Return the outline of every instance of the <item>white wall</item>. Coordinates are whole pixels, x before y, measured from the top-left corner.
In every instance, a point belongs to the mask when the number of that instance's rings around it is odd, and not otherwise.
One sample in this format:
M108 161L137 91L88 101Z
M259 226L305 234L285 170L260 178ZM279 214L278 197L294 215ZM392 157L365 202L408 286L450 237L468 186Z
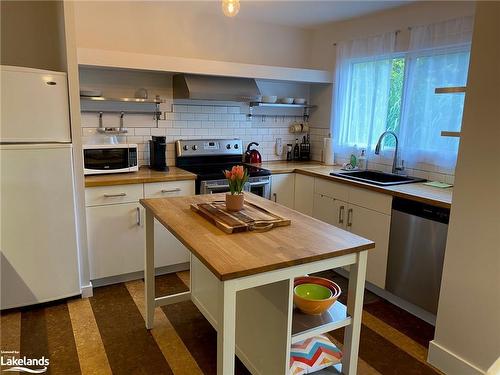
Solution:
M327 24L314 30L312 39L311 68L335 71L335 63L336 51L334 43L366 36L379 34L385 32L400 30L397 39L397 49L403 51L407 49L409 40L409 32L408 27L442 21L462 16L474 14L474 2L433 1L419 1L410 4L349 20ZM311 92L311 101L321 109L311 117L311 122L315 128L330 129L332 119L332 106L334 98L334 89L330 86L322 87L318 85ZM411 175L451 183L455 182L453 174L445 173L431 166L422 165L406 171ZM369 168L391 171L392 160L386 160L380 158L371 161ZM337 155L336 163L348 162L348 155Z
M429 362L449 375L466 375L483 373L500 355L500 248L499 244L500 216L500 180L496 173L500 160L498 151L500 107L500 95L498 91L500 84L500 45L497 40L500 33L500 2L479 2L477 7L465 106L452 207L445 258L437 320L435 338L430 347Z
M0 57L1 64L59 71L66 71L64 41L64 26L62 22L62 3L55 1L0 1L1 48Z
M201 13L199 4L190 1L190 7L171 1L141 1L129 2L125 1L97 2L79 1L75 3L77 42L79 47L172 56L188 57L205 59L293 67L309 67L311 32L303 29L251 22L237 17L229 18L216 11L215 15ZM220 1L213 1L213 6L220 9Z
M158 122L158 127L150 115L125 115L124 124L128 129L128 134L119 140L125 142L139 144L139 165L149 165L149 155L148 142L152 136L167 136L167 165L175 165L175 154L174 143L177 139L196 138L241 138L245 146L252 141L258 142L260 151L264 160L278 160L286 158L285 152L279 157L274 151L276 139L281 138L284 146L288 143L293 143L296 137L302 139L303 134L291 134L288 129L293 121L302 121L301 112L296 110L264 111L255 107L253 119L248 117L249 110L248 103L184 100L175 100L175 106L172 97L172 77L169 73L87 68L80 67L80 87L85 88L101 89L103 97L133 97L138 88L147 88L150 99L158 95L166 102L160 105L163 119ZM309 85L268 81L256 81L262 94L309 98ZM105 138L97 134L98 119L97 114L84 112L81 117L83 141L88 143L105 142ZM103 117L104 126L119 126L119 116L106 113ZM316 143L316 136L313 130L311 137L312 149L317 151L314 156L319 157L317 153L321 146ZM283 117L284 113L294 117ZM265 117L257 116L266 113Z
M409 39L408 27L438 22L462 16L474 15L474 2L466 1L417 1L410 4L349 20L328 24L314 30L312 40L311 67L318 69L330 70L334 71L336 53L334 43L341 41L374 35L386 32L400 30L397 43L398 50L406 50Z

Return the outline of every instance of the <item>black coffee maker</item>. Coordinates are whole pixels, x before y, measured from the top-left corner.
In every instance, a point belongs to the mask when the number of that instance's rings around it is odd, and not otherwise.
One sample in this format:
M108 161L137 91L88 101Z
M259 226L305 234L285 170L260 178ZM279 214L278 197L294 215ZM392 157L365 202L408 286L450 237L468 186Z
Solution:
M150 165L151 169L159 171L168 171L169 168L166 164L166 136L152 136L152 140L149 141L150 155Z

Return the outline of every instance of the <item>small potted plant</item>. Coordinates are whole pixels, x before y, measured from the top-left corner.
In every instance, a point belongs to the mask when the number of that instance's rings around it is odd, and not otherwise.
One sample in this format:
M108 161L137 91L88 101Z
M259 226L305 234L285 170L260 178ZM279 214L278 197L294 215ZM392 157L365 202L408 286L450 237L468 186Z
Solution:
M248 180L248 173L246 169L241 165L237 165L232 167L231 171L225 170L224 173L225 176L228 181L230 192L226 194L226 207L228 211L239 211L243 209L244 200L243 189L245 184Z

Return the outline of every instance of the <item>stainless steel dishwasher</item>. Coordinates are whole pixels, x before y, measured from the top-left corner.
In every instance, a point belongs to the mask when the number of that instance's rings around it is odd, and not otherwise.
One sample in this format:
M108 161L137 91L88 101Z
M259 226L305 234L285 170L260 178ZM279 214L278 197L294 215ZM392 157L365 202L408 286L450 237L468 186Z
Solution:
M397 296L436 315L437 310L449 219L449 209L437 207L409 200L398 198L394 198L393 202L390 235L386 283L386 289Z

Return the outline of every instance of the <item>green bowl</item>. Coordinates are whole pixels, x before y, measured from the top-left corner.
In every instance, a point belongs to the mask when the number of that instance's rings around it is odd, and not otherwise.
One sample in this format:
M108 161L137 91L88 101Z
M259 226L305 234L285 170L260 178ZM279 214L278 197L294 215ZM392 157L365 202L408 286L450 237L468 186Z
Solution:
M297 285L294 289L294 293L298 296L305 299L310 300L324 300L328 299L332 297L332 291L328 288L318 284L307 283Z

